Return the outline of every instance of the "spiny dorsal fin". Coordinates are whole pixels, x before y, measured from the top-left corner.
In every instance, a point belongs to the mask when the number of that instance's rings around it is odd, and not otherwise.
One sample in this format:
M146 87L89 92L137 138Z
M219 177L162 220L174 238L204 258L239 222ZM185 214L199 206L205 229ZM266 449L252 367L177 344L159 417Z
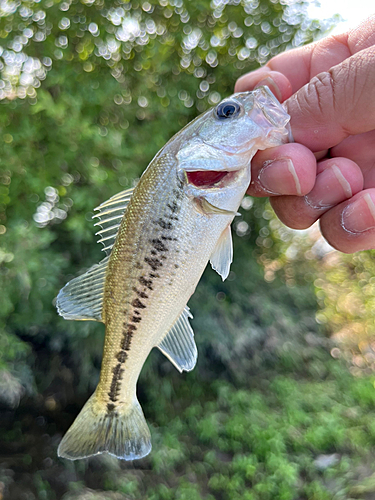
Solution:
M172 363L180 372L185 371L191 371L195 366L197 359L197 350L194 338L194 333L188 319L193 317L187 305L170 330L157 346L160 350Z
M102 321L102 314L103 300L105 276L109 258L107 256L104 260L90 268L86 273L68 282L60 291L57 297L56 306L59 314L66 319L73 320L89 320Z
M221 276L223 281L226 279L229 274L230 270L230 266L233 260L233 246L230 225L223 231L217 243L213 253L210 259L210 262L213 269Z
M107 256L110 254L117 235L120 224L128 204L133 194L134 188L130 188L115 195L94 209L99 212L92 217L100 220L94 225L102 228L99 232L95 233L101 237L98 241L104 245L103 251L105 251Z

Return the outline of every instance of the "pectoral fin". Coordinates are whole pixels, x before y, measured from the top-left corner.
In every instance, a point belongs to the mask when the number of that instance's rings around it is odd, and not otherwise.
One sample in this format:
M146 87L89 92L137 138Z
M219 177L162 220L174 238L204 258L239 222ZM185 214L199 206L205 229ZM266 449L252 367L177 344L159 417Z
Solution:
M213 205L204 198L196 197L198 198L194 198L194 206L198 212L204 215L213 215L218 214L223 215L227 215L233 216L240 215L238 212L230 211L217 207Z
M226 279L229 274L230 270L230 266L233 260L233 247L230 224L221 235L217 243L213 253L210 259L211 267L221 276L223 281Z
M167 334L162 339L157 346L160 350L172 363L180 372L185 371L191 371L195 366L197 358L197 350L194 338L194 334L188 319L193 317L187 305L183 311Z

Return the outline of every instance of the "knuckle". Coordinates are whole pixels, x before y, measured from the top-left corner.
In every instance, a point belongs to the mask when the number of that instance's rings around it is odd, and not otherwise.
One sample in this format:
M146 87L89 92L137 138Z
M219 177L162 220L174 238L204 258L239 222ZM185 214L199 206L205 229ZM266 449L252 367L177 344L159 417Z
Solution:
M335 105L335 79L330 71L319 74L312 78L311 81L307 84L306 93L304 97L306 101L305 106L307 102L310 109L312 108L319 111L319 115L326 116L327 112L334 111Z

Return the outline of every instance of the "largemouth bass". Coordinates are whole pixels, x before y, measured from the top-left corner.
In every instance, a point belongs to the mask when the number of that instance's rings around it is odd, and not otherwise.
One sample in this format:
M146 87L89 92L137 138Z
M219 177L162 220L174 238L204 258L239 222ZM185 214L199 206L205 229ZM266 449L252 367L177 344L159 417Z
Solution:
M142 458L151 451L150 433L136 395L137 379L144 363L153 347L158 347L179 371L191 371L196 364L197 350L189 320L192 316L187 305L208 262L224 279L228 276L233 252L230 226L250 182L250 161L257 150L269 148L287 142L289 116L266 86L253 91L235 94L201 115L175 135L154 157L135 188L117 194L97 208L100 240L105 246L106 258L83 275L70 281L57 296L57 310L65 319L102 321L106 327L104 350L99 384L62 440L58 449L59 456L73 460L107 452L121 459L129 460Z

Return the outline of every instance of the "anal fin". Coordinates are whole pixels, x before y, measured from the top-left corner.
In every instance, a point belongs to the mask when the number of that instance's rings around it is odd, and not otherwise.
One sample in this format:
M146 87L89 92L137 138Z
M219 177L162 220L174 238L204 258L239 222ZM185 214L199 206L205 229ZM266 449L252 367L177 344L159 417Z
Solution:
M194 333L188 319L193 317L187 305L183 311L167 334L162 339L157 346L160 350L172 363L180 372L185 371L191 371L195 366L197 359L197 350L194 338Z

